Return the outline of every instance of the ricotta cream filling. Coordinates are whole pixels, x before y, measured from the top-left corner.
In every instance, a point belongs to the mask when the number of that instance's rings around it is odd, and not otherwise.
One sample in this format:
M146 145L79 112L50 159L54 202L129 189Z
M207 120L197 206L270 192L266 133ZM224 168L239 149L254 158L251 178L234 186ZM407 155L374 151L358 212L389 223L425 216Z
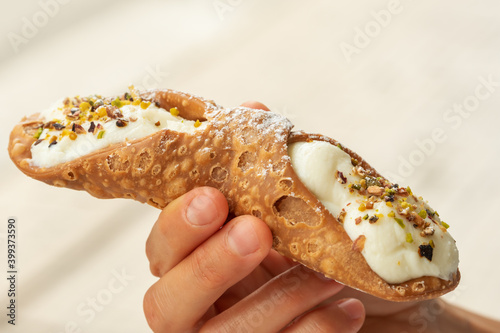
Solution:
M193 133L206 127L206 123L199 123L195 125L195 121L187 120L174 115L170 112L151 103L145 109L140 105L125 105L119 108L122 115L121 119L126 120L126 126L122 127L117 126L117 120L105 117L99 120L94 121L95 130L90 134L89 129L91 125L90 120L81 124L83 128L82 134L73 135L73 140L69 135L61 136L61 130L46 128L41 132L39 142L31 147L32 158L30 165L48 168L86 155L100 149L105 148L113 144L142 138L164 129L168 129L180 132ZM41 113L42 121L47 122L56 120L63 124L67 116L63 113L65 109L63 101L59 101L52 107ZM58 137L57 144L51 144L50 137Z
M310 142L298 142L290 145L289 152L294 170L302 181L333 215L343 222L343 226L353 242L365 237L361 252L371 269L389 283L400 283L423 276L433 276L449 281L458 268L458 251L454 240L446 229L447 225L442 223L439 218L421 198L417 198L411 194L404 197L396 195L394 203L383 200L383 195L374 200L372 195L373 207L367 204L371 194L356 190L364 177L354 170L350 155L338 147L324 141L314 141ZM424 236L421 235L424 228L417 228L406 218L411 210L419 213L425 223L429 226Z

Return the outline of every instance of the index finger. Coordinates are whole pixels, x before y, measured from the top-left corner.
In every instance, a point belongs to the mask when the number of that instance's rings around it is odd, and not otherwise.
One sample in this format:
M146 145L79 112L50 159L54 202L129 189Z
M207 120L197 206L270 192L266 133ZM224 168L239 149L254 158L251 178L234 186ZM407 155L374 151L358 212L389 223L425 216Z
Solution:
M260 102L256 101L247 101L241 104L241 106L248 107L248 108L257 109L268 111L270 111L270 110L267 106Z
M272 236L270 230L264 222L252 216L241 216L234 219L227 224L218 232L202 244L181 262L157 281L147 292L144 299L144 311L149 324L154 331L161 332L181 332L192 331L215 301L229 288L254 270L262 260L269 253L272 243Z

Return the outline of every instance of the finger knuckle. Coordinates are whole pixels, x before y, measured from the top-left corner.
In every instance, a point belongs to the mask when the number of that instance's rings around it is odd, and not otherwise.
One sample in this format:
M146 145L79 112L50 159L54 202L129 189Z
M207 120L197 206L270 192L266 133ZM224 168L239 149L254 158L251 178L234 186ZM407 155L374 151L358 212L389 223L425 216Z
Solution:
M299 304L303 301L304 297L306 297L309 295L304 295L304 292L301 287L303 286L303 280L296 276L282 275L277 280L277 286L276 290L280 290L273 295L275 302L288 304L292 306Z
M329 333L340 332L336 328L323 321L318 318L314 318L309 314L298 318L291 322L287 327L289 329L294 332L299 333L312 333L310 332L319 333Z
M195 252L193 253L192 270L194 279L201 287L206 289L211 290L217 289L224 285L228 278L218 269L218 262L220 262L217 257L215 253L209 253L205 249L200 248Z
M200 328L199 333L250 333L255 331L245 320L245 319L240 316L235 316L237 317L227 318L222 321L216 319L216 317L211 320L207 322Z
M304 324L302 328L304 333L305 332L326 333L338 332L335 328L321 320L309 320L304 323Z
M185 331L182 327L183 322L179 320L177 308L177 303L168 286L163 284L156 283L148 289L148 290L145 294L143 301L143 309L146 320L153 332L176 332Z

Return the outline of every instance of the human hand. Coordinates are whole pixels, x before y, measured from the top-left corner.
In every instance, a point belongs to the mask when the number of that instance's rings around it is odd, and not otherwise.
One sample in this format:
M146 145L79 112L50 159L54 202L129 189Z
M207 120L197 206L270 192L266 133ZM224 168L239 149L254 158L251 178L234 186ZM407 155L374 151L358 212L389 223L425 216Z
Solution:
M342 286L284 258L271 249L272 239L271 232L264 222L252 216L238 216L225 224L228 212L227 203L223 195L214 188L205 187L192 190L171 203L163 210L152 230L146 245L146 250L152 273L160 278L147 292L144 299L144 311L150 327L157 332L357 332L365 319L363 305L356 299L344 299L315 307L340 291Z
M421 302L401 303L389 302L340 285L317 274L281 256L271 248L271 233L263 222L251 216L241 216L223 225L228 213L227 203L221 193L211 188L198 188L172 202L161 214L152 231L147 243L147 252L153 274L161 278L147 292L144 301L144 309L148 322L155 332L277 332L354 332L359 330L366 316L365 324L359 332L439 332L444 331L465 332L499 332L500 323L456 307L439 299ZM243 106L268 110L266 106L258 102L246 102ZM195 209L192 214L188 208L192 204ZM202 223L192 224L191 218Z

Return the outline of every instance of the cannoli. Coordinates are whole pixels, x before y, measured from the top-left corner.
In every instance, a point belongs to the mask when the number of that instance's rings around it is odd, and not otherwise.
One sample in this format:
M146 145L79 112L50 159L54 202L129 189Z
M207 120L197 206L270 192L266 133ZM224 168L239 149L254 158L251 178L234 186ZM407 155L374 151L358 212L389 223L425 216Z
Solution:
M453 290L459 283L458 250L445 222L441 221L438 214L408 188L392 183L382 176L357 154L331 138L292 130L293 125L285 117L272 112L241 107L227 109L203 98L171 90L136 91L132 87L127 93L110 99L97 96L66 98L48 110L23 119L12 131L8 149L11 158L18 168L28 176L54 186L83 190L98 198L130 198L161 209L174 199L196 187L211 186L220 190L228 200L230 212L236 215L251 214L263 220L272 231L274 248L281 254L346 285L384 299L394 301L410 301L434 298Z

